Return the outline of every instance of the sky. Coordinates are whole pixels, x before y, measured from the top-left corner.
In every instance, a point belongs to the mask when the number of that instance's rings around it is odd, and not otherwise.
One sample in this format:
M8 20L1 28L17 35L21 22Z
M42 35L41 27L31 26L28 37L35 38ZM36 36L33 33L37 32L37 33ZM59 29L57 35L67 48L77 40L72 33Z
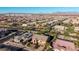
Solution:
M0 7L0 13L51 13L64 12L79 12L79 7Z

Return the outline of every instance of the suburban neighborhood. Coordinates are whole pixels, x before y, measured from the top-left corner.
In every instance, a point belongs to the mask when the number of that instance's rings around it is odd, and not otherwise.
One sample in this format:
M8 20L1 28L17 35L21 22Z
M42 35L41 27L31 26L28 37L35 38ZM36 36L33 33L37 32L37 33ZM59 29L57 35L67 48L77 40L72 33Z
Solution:
M4 14L0 14L0 51L79 51L79 13L58 13L44 14L40 14L24 13L2 13Z

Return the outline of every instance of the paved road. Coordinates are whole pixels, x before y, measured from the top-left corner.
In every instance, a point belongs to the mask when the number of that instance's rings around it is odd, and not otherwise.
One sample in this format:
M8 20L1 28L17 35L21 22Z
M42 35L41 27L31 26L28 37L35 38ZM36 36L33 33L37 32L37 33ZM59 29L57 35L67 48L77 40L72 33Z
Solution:
M7 41L16 34L16 32L12 32L12 33L2 38L0 38L0 43L2 43L6 41Z
M22 48L10 45L2 44L0 44L0 51L29 51L27 50L26 50Z

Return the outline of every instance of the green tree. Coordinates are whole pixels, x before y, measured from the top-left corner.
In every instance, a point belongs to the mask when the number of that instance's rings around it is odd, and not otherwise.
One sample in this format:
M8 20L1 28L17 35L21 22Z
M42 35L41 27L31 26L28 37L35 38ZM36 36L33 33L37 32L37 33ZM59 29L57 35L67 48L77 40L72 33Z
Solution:
M36 50L39 46L38 40L36 40L35 48Z
M76 47L79 48L79 40L75 41L73 41Z
M51 48L50 43L46 42L45 46L43 50L51 51L52 50L52 46Z

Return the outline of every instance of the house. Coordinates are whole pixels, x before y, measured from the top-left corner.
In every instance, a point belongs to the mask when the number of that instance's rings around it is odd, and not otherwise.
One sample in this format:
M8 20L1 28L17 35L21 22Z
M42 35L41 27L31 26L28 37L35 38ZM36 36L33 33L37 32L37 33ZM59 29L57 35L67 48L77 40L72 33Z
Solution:
M21 37L21 41L22 39L24 43L25 42L28 41L32 39L32 33L28 32L29 33L25 33L19 37Z
M33 34L32 39L32 43L35 44L38 42L39 45L44 46L45 46L46 42L47 42L48 36L43 35Z
M23 34L18 36L18 35L14 37L14 42L20 43L18 42L24 42L31 41L32 37L32 33L23 33Z
M79 24L79 19L72 19L72 24L75 24L73 25L78 24Z
M53 27L55 28L54 29L58 32L63 33L66 28L67 30L67 27L61 25L57 25Z
M68 19L62 22L65 24L68 24L70 21L70 19Z
M56 39L53 43L52 45L55 52L56 51L75 51L76 50L75 45L72 41L70 41L63 39Z
M7 30L8 29L0 28L0 38L4 37L9 34Z
M79 27L75 27L74 30L75 32L79 32Z
M22 24L23 27L26 27L28 25L26 24Z
M1 29L0 30L0 38L4 37L5 35L5 30Z
M14 42L19 43L20 41L20 36L15 36L13 40Z
M63 39L75 41L78 40L77 38L68 36L60 35L59 35L56 37ZM72 33L72 35L73 35L73 34Z

